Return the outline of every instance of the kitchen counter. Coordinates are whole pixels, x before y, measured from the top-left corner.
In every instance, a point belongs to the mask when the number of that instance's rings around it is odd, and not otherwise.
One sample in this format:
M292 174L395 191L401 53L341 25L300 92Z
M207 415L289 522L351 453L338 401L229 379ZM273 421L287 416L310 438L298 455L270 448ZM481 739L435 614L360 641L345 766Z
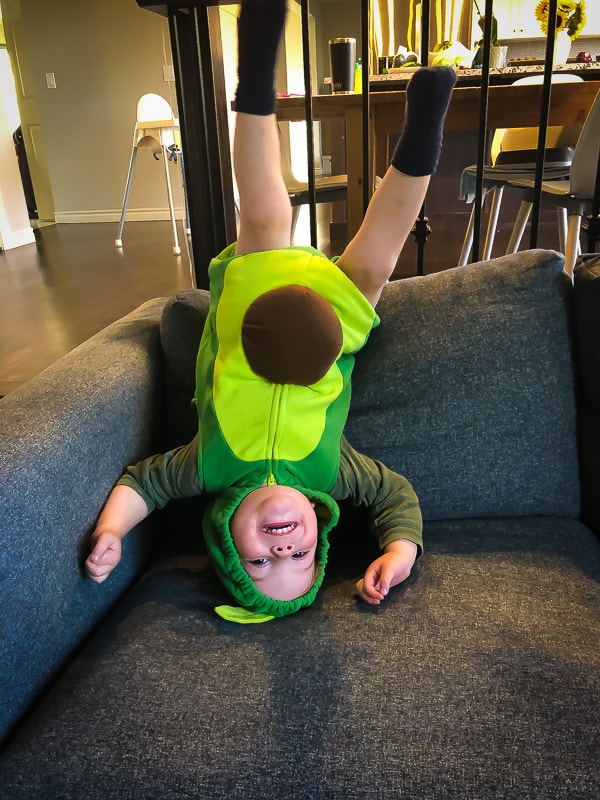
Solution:
M537 62L535 63L520 62L519 65L511 64L503 68L490 68L490 85L495 86L512 84L518 78L543 73L545 64ZM407 68L406 72L396 72L383 75L375 75L369 77L370 92L389 91L403 88L415 70L414 68ZM569 62L564 65L557 66L552 72L577 74L585 80L600 80L600 62L585 63ZM463 87L478 86L481 82L481 69L457 68L458 86Z
M343 118L346 124L345 144L348 181L348 231L351 236L357 231L363 216L362 189L362 95L358 94L314 95L312 101L314 119ZM370 92L370 110L372 123L374 174L383 175L388 162L388 136L401 131L404 116L406 80L394 86L391 80L377 82L381 89ZM536 127L539 123L540 106L542 87L538 85L523 85L519 86L495 85L490 87L486 124L489 130L501 127ZM595 69L595 79L571 84L557 84L553 86L549 120L550 125L582 125L600 87L600 70ZM480 123L480 108L481 92L478 86L465 85L461 78L458 87L454 90L445 123L445 131L471 132L477 131ZM300 96L278 98L277 116L280 121L298 121L305 119L305 98Z

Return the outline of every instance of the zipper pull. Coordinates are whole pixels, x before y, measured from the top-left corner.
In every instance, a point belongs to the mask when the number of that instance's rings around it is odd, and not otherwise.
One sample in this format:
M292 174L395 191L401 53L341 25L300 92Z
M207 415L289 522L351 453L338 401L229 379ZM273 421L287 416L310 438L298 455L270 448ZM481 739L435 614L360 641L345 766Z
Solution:
M268 475L267 482L267 486L271 486L275 484L276 482L275 478L272 472Z

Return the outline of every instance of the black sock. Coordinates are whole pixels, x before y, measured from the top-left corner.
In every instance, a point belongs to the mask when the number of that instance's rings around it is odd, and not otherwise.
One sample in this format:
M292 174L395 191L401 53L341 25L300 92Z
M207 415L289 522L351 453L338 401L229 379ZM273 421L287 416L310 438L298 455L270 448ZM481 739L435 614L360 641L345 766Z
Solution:
M238 82L235 101L235 111L259 115L269 115L275 112L275 93L274 86L278 49L285 22L287 4L287 0L244 0L241 5L241 9L238 20Z
M405 118L402 134L394 152L391 163L399 171L412 176L425 176L435 173L441 150L444 120L456 79L456 72L450 67L421 68L415 72L407 86Z

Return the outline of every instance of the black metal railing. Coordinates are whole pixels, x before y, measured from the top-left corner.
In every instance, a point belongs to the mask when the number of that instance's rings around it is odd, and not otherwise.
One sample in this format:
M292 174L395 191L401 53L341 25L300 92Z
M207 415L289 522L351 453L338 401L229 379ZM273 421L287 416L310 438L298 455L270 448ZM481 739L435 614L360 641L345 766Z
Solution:
M208 287L207 267L211 257L235 239L235 222L227 113L217 6L227 3L223 0L137 0L138 6L168 16L176 79L177 96L186 169L186 189L188 201L192 256L197 287ZM485 0L476 170L474 229L472 260L479 259L483 191L483 175L488 149L487 123L492 37L493 0ZM554 33L550 25L546 41L531 222L530 247L537 247L543 181L545 149L551 100ZM369 201L371 154L370 129L369 54L370 0L361 0L362 69L362 186L364 211ZM309 0L300 0L301 4L309 185L311 243L316 246L316 204L309 29ZM593 251L600 235L600 160L599 156L592 210L582 224L587 233L588 250ZM424 203L413 230L417 245L416 274L425 272L426 246L430 230ZM421 35L420 51L425 62L429 51L430 0L422 0ZM558 0L549 0L549 19L555 19Z

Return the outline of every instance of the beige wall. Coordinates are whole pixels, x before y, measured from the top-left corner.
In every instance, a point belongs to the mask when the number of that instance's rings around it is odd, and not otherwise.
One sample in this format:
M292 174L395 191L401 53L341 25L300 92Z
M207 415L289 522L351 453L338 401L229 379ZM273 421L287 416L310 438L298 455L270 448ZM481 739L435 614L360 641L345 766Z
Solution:
M163 64L171 62L167 19L138 7L134 0L21 0L27 57L33 76L57 221L115 221L119 218L130 155L137 100L143 93L154 92L162 95L175 107L175 83L164 81ZM138 157L129 204L128 220L169 218L162 164L154 160L149 150L141 149ZM176 206L183 206L178 168L171 165ZM55 73L57 89L47 89L45 74Z
M119 221L129 160L137 100L142 93L151 92L161 94L176 108L175 83L163 80L163 64L172 63L167 20L162 16L139 8L134 0L20 0L24 40L21 45L37 101L56 218L58 222ZM162 163L155 162L149 150L141 149L138 156L128 209L127 220L168 218ZM237 5L221 7L228 94L231 99L235 86L235 46ZM177 167L171 165L176 208L183 209L180 174ZM299 8L294 4L289 27L295 30L291 42L299 42ZM55 75L56 89L47 88L45 75L51 71Z

